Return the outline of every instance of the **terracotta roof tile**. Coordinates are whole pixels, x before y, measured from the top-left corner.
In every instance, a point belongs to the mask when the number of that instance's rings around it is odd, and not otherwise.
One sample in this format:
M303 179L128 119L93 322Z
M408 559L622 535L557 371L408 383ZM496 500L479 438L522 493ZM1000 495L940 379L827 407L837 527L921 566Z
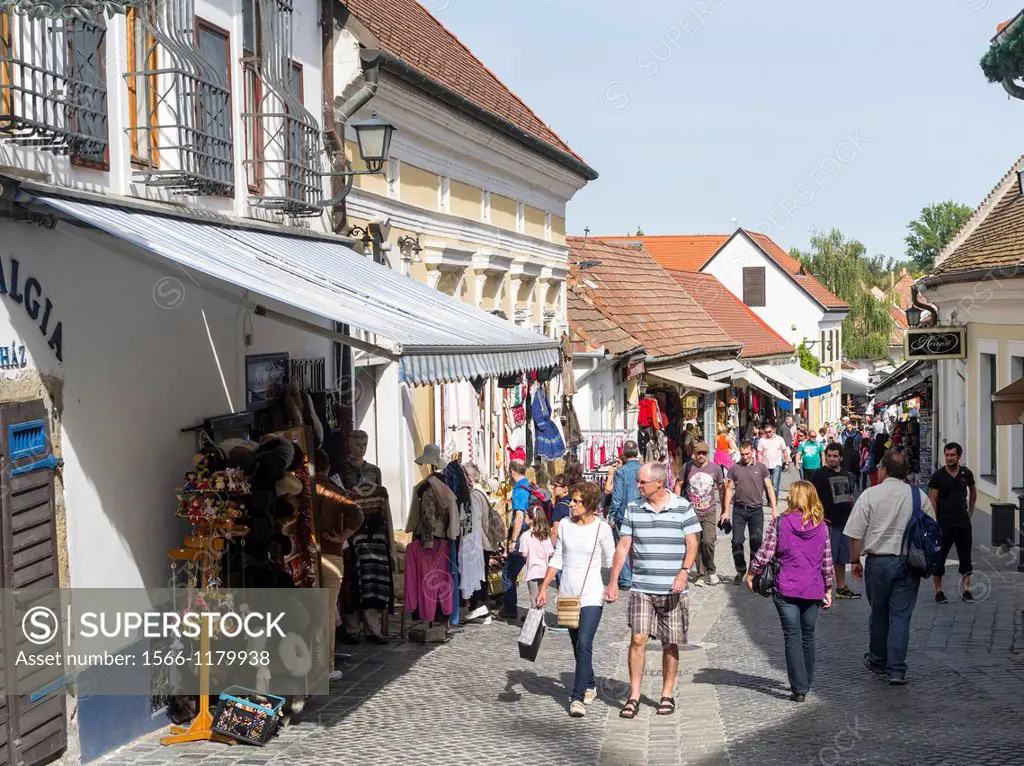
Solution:
M906 332L909 326L904 311L894 306L890 305L889 310L894 321L894 325L890 333L890 337L889 346L903 346Z
M1001 278L1021 274L1018 268L1013 269L1014 274L1007 273L1007 267L1020 267L1024 266L1024 197L1020 194L1017 184L1013 183L1005 188L1001 197L982 220L978 221L974 229L954 251L934 269L933 275L947 275L1002 267Z
M747 232L749 236L757 242L766 253L791 275L796 275L802 273L802 265L779 246L767 235L753 232Z
M912 299L911 288L915 281L912 275L905 269L903 269L902 275L890 291L891 298L897 307L901 309L906 309L912 305Z
M667 357L708 350L738 349L739 345L697 303L643 248L611 244L592 239L569 237L570 266L574 271L577 288L604 319L616 325L625 335L640 343L651 356ZM622 345L629 342L623 336L612 337L608 327L591 314L582 314L579 297L570 313L570 324L576 318L583 322L579 332L593 338L606 337ZM576 266L583 261L600 261L598 265L579 271Z
M796 354L795 348L771 328L747 306L729 291L712 274L678 271L670 271L671 275L687 291L730 337L744 346L740 359Z
M849 309L849 304L837 297L812 275L805 274L792 276L804 290L827 309Z
M439 82L489 112L507 120L525 132L582 162L579 156L450 31L416 0L343 0L354 15L378 40L381 47L422 74Z

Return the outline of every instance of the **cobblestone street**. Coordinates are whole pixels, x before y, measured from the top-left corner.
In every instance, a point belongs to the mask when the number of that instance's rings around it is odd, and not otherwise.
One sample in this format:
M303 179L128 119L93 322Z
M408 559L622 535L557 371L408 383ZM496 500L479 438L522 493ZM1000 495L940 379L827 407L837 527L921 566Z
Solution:
M780 625L773 603L731 585L732 565L727 539L719 537L719 572L730 577L717 587L690 588L691 646L681 647L676 716L656 717L653 708L660 694L660 646L650 648L641 715L631 722L617 718L625 694L627 634L624 601L605 608L594 654L601 695L582 720L565 715L573 666L568 636L548 632L536 664L520 660L516 648L517 628L501 622L464 627L445 645L425 646L398 640L387 647L360 645L350 649L344 677L326 704L314 705L264 749L203 743L162 749L155 735L109 755L104 764L160 764L184 761L217 764L315 764L319 766L396 762L409 766L436 764L691 764L695 766L787 764L1024 764L1024 641L1019 610L1024 604L1024 575L1016 573L1016 555L988 549L989 517L979 512L975 519L976 569L973 606L953 597L956 585L947 584L951 603L937 607L930 583L923 583L913 622L908 686L892 688L864 668L860 659L867 646L867 600L839 601L818 619L817 678L805 705L789 702Z

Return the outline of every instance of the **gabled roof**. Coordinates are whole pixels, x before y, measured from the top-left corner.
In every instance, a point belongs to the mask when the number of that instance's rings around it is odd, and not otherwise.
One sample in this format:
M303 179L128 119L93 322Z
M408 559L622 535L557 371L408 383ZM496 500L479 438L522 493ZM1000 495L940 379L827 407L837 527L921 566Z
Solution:
M889 311L894 323L893 327L890 333L890 338L889 343L890 347L895 346L903 346L906 332L909 327L906 317L905 312L895 306L889 305Z
M697 272L669 271L675 280L685 289L732 339L744 345L740 359L751 359L770 356L792 355L796 353L795 347L773 330L745 304L725 288L717 278L710 274Z
M800 262L789 255L766 234L739 229L732 235L719 234L713 235L671 235L628 237L598 237L592 238L612 243L640 245L666 269L693 272L701 271L730 240L741 232L748 237L801 288L825 309L846 309L850 306L833 294L813 276L805 273Z
M570 304L570 324L577 320L579 334L595 342L613 342L624 348L631 343L627 337L641 344L650 356L665 358L696 356L702 352L725 356L734 355L742 349L668 273L643 248L611 244L591 239L568 237L569 259L579 300ZM580 301L597 310L601 316L583 312ZM606 322L616 325L623 334L614 335ZM581 270L577 266L585 261L600 262Z
M517 129L574 160L586 177L592 180L598 176L561 138L452 33L416 0L340 0L375 38L381 49L402 61L422 76L435 81L488 113L508 122Z
M616 356L638 350L643 348L643 344L601 313L590 296L588 290L569 288L567 292L567 306L570 329L575 351L594 350L603 346L610 353Z
M896 306L901 309L906 309L912 305L912 294L911 290L915 280L911 274L904 268L903 268L899 279L890 291L890 295L891 299Z
M990 269L999 268L1000 279L1024 276L1021 270L1024 265L1024 197L1020 193L1016 180L1016 169L1022 161L1018 161L982 205L965 227L966 236L956 238L957 243L952 250L945 251L930 275L923 279L924 284L948 281L957 281L979 278Z

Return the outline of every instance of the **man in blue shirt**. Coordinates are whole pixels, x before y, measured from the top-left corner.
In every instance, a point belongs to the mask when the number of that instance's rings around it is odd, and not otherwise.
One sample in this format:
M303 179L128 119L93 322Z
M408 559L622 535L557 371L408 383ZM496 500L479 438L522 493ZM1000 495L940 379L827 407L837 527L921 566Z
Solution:
M526 559L519 551L519 539L527 527L527 516L531 495L531 484L526 475L526 464L522 461L514 460L509 463L509 471L513 482L512 499L512 519L506 561L502 576L504 589L503 600L503 616L507 619L518 619L517 579L526 563Z
M639 457L639 448L636 441L629 440L624 443L622 455L623 465L615 472L609 522L612 527L616 544L620 538L620 528L626 508L633 502L641 498L638 482L639 471L642 466ZM631 563L627 558L618 579L618 586L625 589L631 587L632 580Z

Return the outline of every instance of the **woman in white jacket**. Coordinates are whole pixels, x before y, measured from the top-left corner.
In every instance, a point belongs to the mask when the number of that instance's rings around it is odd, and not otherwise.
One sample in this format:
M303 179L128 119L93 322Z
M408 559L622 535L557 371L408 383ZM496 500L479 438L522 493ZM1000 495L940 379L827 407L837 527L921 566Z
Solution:
M571 506L570 523L559 524L554 551L536 601L537 608L545 608L547 588L561 571L559 594L569 597L580 597L580 614L579 627L569 629L576 662L575 677L569 710L571 717L583 717L586 712L586 706L597 697L596 683L593 670L593 643L603 610L603 583L601 569L612 566L615 547L611 527L596 515L602 496L600 487L589 483L575 484L570 490Z

